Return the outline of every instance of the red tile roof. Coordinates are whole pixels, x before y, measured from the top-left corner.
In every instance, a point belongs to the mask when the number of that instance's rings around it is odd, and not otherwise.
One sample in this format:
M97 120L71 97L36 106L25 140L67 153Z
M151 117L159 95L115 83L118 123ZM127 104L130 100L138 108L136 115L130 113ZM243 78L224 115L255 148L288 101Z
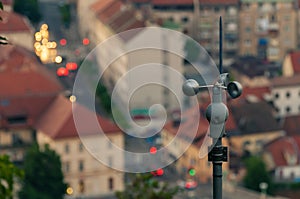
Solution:
M295 74L299 74L300 72L300 51L298 51L290 53L291 60L293 69Z
M270 153L275 164L275 168L277 166L289 166L288 160L287 156L291 155L297 158L295 164L299 164L300 162L299 157L300 140L300 136L293 136L291 137L281 137L272 141L266 145L264 150Z
M7 45L5 46L0 46L0 82L1 80L0 89L0 97L6 97L27 96L38 95L40 96L52 94L56 94L62 90L62 88L60 84L55 77L50 74L38 61L34 55L30 52L20 47L16 46Z
M22 16L16 13L12 12L1 11L0 13L0 17L2 17L2 21L0 23L0 33L17 32L31 32L31 28L25 17Z
M40 115L52 101L58 93L62 91L62 88L58 81L48 73L44 67L36 59L31 52L20 47L8 45L9 46L0 46L0 111L2 127L8 128L19 127L32 127L32 126ZM27 117L27 121L17 125L10 124L7 119L10 117L15 117L18 116Z
M285 117L283 126L283 130L285 130L287 134L288 135L292 136L293 135L300 135L300 115L295 115L297 116L291 116Z
M12 5L13 4L13 0L2 0L0 1L4 4L2 5Z
M45 112L37 124L36 129L44 133L49 136L53 139L57 139L78 137L77 129L76 129L73 117L72 108L72 103L68 99L63 96L59 95L51 105ZM94 115L94 113L81 105L77 104L75 106L76 111L80 111L80 113L83 119L87 120L82 122L85 124L84 131L85 135L99 134L100 133L98 128L94 128L93 125L90 125L90 120L86 119ZM105 134L112 133L121 133L120 129L113 123L109 120L101 117L98 114L97 118L100 126Z
M292 86L299 85L300 83L300 74L296 74L298 75L295 75L291 77L285 77L283 76L274 78L270 80L271 84L271 86L276 87L281 87Z
M263 87L243 87L242 95L238 98L241 99L245 99L249 96L254 96L258 98L259 100L263 100L265 94L269 94L270 92L270 88L265 86L261 86Z
M119 33L130 29L143 27L145 26L143 21L137 18L136 14L136 10L130 7L125 5L121 0L110 0L104 3L104 1L100 0L91 5L91 9L96 15L100 21L112 29L115 33Z
M155 5L191 5L193 4L193 0L152 0L152 4Z
M152 4L155 5L192 5L194 4L194 0L152 0ZM238 4L239 1L237 0L199 0L199 4L202 5L220 5Z
M125 5L121 3L123 2L117 1L116 1L113 3L99 14L98 17L103 23L109 23L109 22L114 20L118 15L116 15L116 11L120 11L124 8L121 7Z

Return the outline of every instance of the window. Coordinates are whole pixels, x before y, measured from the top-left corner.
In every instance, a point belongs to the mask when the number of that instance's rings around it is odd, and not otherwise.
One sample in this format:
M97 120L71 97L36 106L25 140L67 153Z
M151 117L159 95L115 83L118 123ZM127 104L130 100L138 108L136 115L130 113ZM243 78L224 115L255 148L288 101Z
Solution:
M287 24L285 27L284 25L284 29L287 33L290 29L290 28Z
M246 27L245 30L245 32L250 33L251 31L251 27Z
M244 39L244 45L249 47L250 45L251 47L251 40L250 39L246 39L245 41Z
M289 98L290 96L290 92L286 92L286 98Z
M70 151L69 144L67 142L65 145L65 152L67 155Z
M83 152L83 144L80 142L78 146L79 148L79 152Z
M292 110L291 109L288 105L286 108L286 113L288 113Z
M114 187L114 180L111 176L108 180L108 187L110 191L113 191Z
M68 162L65 162L64 166L64 170L66 173L70 172L70 162L66 161Z
M83 171L84 169L84 164L83 160L80 160L79 163L79 171Z
M25 124L27 121L27 117L22 115L17 115L19 116L15 116L9 117L7 118L7 122L12 125L17 124Z
M186 17L182 17L181 20L183 23L187 23L189 20L189 18L185 16Z
M276 22L276 16L275 15L271 15L271 20L269 21L273 22Z

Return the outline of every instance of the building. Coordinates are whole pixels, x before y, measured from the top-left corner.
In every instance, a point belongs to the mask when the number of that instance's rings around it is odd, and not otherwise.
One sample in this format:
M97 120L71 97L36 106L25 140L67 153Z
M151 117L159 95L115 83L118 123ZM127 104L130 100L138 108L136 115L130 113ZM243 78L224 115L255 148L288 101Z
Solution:
M270 91L271 89L271 95L273 100L273 104L277 112L276 114L278 118L283 118L287 116L298 115L300 112L300 104L299 100L300 94L300 79L299 81L300 76L298 75L293 75L295 76L287 77L283 77L285 76L275 78L271 80Z
M0 122L0 154L8 154L13 162L21 164L23 161L25 151L31 144L35 142L36 136L36 131L34 127L38 119L42 116L43 112L51 103L60 92L62 92L62 88L58 81L39 63L33 53L19 46L8 45L4 46L0 46L0 66L1 70L0 75L0 113L1 117Z
M151 12L155 20L160 19L162 20L162 26L167 25L171 22L177 24L177 30L182 32L190 36L200 43L217 61L219 49L219 17L222 16L224 26L223 30L224 36L223 46L224 58L230 58L238 53L238 41L239 37L238 28L239 17L238 13L239 5L239 1L235 0L226 1L220 0L187 0L183 1L161 0L154 0L152 1L144 2L143 5L148 4L152 5ZM138 5L143 4L137 0L132 0Z
M260 87L269 87L270 85L270 80L271 78L279 76L281 70L281 66L278 64L264 60L261 59L256 57L250 56L246 56L244 57L240 57L234 60L234 62L230 65L230 69L229 67L231 77L237 81L239 81L243 86L244 87L253 87L251 88Z
M264 144L277 138L281 136L285 135L285 133L281 128L278 123L273 113L273 109L267 102L263 101L252 101L243 99L235 103L230 104L229 106L238 129L237 133L229 133L229 141L231 145L231 150L240 155L240 156L249 154L258 154L263 148Z
M299 135L300 133L300 115L295 115L291 116L288 116L284 118L283 119L282 123L283 123L282 125L283 129L286 133L288 136L292 136Z
M212 163L208 161L208 148L211 144L211 140L208 135L209 128L209 124L205 116L205 111L204 106L199 111L199 120L197 121L196 113L196 109L191 109L184 113L183 118L181 122L174 120L168 123L164 128L162 132L162 141L164 146L167 146L169 154L165 159L174 159L177 172L181 175L183 180L193 179L201 183L207 183L212 181ZM230 133L236 129L235 124L231 115L226 122L226 132ZM229 171L229 163L224 162L223 169L225 173ZM222 144L224 147L229 145L227 138L225 137ZM195 169L195 175L189 175L189 169ZM196 130L195 134L192 132Z
M273 175L274 180L278 182L299 182L300 178L299 155L300 139L299 135L297 136L292 136L280 137L268 143L264 147L263 154L263 158L266 164L267 168Z
M296 12L293 0L252 1L246 0L240 0L239 25L239 55L251 55L260 57L272 61L282 61L286 53L290 50L296 49L297 45L297 30L296 21L297 23Z
M167 30L163 31L153 28L144 29L147 25L138 10L128 4L126 4L119 0L112 0L108 1L97 1L90 5L90 20L93 23L82 23L86 26L81 28L93 43L94 47L98 44L102 45L93 52L97 53L95 61L99 69L103 74L102 79L109 91L117 90L118 99L124 104L131 100L130 108L132 111L149 109L154 104L162 104L166 108L168 113L178 109L183 100L183 95L180 87L175 86L170 82L183 82L183 78L180 79L176 76L172 75L166 66L170 66L177 71L177 75L182 73L183 58L174 53L167 52L169 49L176 52L182 52L184 44L180 39L180 35ZM131 96L128 95L137 88L141 86L138 82L147 83L155 82L151 85L144 85ZM151 63L156 63L143 70L130 70ZM120 89L114 89L120 79L126 82L119 83ZM135 78L131 78L129 70L140 74L134 74ZM177 100L172 91L179 95ZM136 47L148 48L144 49L135 50ZM90 28L87 24L93 24ZM121 54L125 51L126 55ZM158 86L159 83L164 86ZM117 33L121 33L116 37ZM132 52L126 52L127 50Z
M287 53L283 61L282 66L282 75L286 77L290 77L294 75L296 75L300 73L300 51L293 51L288 53Z
M18 45L26 48L30 50L33 50L34 35L34 29L27 18L10 10L11 10L9 4L4 4L5 8L4 11L0 11L0 16L2 19L0 25L0 35L6 37L11 44ZM7 8L5 7L8 6Z
M116 190L123 190L124 184L123 180L124 173L113 169L117 167L122 168L124 164L123 152L119 152L113 145L124 148L124 141L123 134L117 126L108 120L97 116L99 124L102 127L103 133L100 133L98 129L93 128L89 121L85 121L84 131L79 135L74 122L72 110L72 104L70 100L60 94L46 110L36 125L37 133L37 140L40 146L47 144L59 154L61 159L65 181L72 190L71 197L97 197L109 195L113 195ZM87 117L94 113L79 104L73 104L79 112ZM101 160L106 163L102 165Z

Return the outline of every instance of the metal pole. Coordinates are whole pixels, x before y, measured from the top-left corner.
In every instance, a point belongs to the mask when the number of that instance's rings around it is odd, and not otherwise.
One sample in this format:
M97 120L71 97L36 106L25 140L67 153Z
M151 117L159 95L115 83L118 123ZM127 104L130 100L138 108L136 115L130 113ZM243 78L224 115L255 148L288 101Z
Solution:
M213 199L222 199L222 161L214 161L212 162L213 164ZM219 149L222 147L222 141L220 137L217 141L216 146L215 144L214 148ZM221 156L224 154L222 153L218 153L220 154L214 154L220 156ZM222 150L217 150L220 151Z
M220 137L218 138L213 137L213 143L216 143L215 144L212 150L212 156L211 160L213 165L213 199L222 199L222 165L224 157L226 155L226 160L227 158L227 154L225 154L224 153L222 143L222 138L225 132L225 121L222 122L224 122L224 126L221 133L220 132ZM222 73L223 68L222 67L223 63L222 50L223 47L222 42L223 44L222 37L222 18L220 15L219 24L219 71L221 75ZM222 92L217 92L212 94L217 95L219 95L217 100L214 100L217 98L213 97L213 101L212 104L218 102L216 103L221 103L222 101ZM212 92L215 92L214 88Z
M213 199L222 199L222 163L227 162L228 158L228 149L226 146L222 146L222 137L225 136L225 123L228 117L228 110L226 106L223 102L223 91L226 90L233 99L239 97L242 92L242 87L239 83L235 81L229 82L228 73L222 73L222 18L220 17L220 36L219 59L219 64L220 76L218 81L214 85L200 86L195 80L191 79L187 80L184 84L182 88L184 93L188 96L192 96L197 94L201 89L205 87L207 88L212 87L212 103L208 107L206 111L206 116L210 124L210 137L212 138L213 144L209 148L208 161L212 162L213 166Z

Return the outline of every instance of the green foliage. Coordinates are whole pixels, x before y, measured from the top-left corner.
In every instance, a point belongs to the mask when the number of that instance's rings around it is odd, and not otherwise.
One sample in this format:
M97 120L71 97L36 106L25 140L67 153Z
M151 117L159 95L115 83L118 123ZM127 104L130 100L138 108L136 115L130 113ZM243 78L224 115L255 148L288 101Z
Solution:
M184 47L186 60L188 60L190 62L194 62L198 60L200 51L199 47L196 43L196 42L191 39L187 39L185 43L185 46Z
M0 157L0 198L3 199L11 199L13 198L14 184L17 180L20 180L23 176L23 171L18 168L10 161L8 156L7 155L3 155L1 156Z
M272 192L272 186L273 184L271 180L271 177L266 168L265 164L260 157L253 156L248 158L245 161L246 171L247 171L246 175L243 180L244 184L245 187L259 192L261 191L259 185L262 181L263 182L267 183L269 187L267 191L268 193Z
M30 21L34 23L38 23L40 21L41 17L41 16L38 5L38 0L25 0L27 1L21 0L14 0L13 10L16 12L21 14L27 16Z
M156 180L154 178L151 174L147 173L149 174L137 174L132 178L130 183L126 185L125 190L122 192L116 192L116 195L118 199L171 199L178 193L179 189L178 187L174 187L170 188L167 183L160 183Z
M278 183L274 184L274 189L276 189L276 191L281 190L300 190L300 182L289 182L287 183Z
M101 104L106 112L109 114L111 111L111 98L105 86L106 85L104 85L100 82L97 87L96 92L97 97L100 99L101 103Z
M68 27L71 21L71 9L69 4L64 4L60 6L60 11L62 19L62 20L64 23L66 27Z
M24 166L25 176L23 185L21 190L19 194L20 199L62 199L65 192L67 186L63 181L63 174L61 168L61 163L60 158L56 152L50 149L46 144L42 151L38 145L33 145L27 152L25 157Z

